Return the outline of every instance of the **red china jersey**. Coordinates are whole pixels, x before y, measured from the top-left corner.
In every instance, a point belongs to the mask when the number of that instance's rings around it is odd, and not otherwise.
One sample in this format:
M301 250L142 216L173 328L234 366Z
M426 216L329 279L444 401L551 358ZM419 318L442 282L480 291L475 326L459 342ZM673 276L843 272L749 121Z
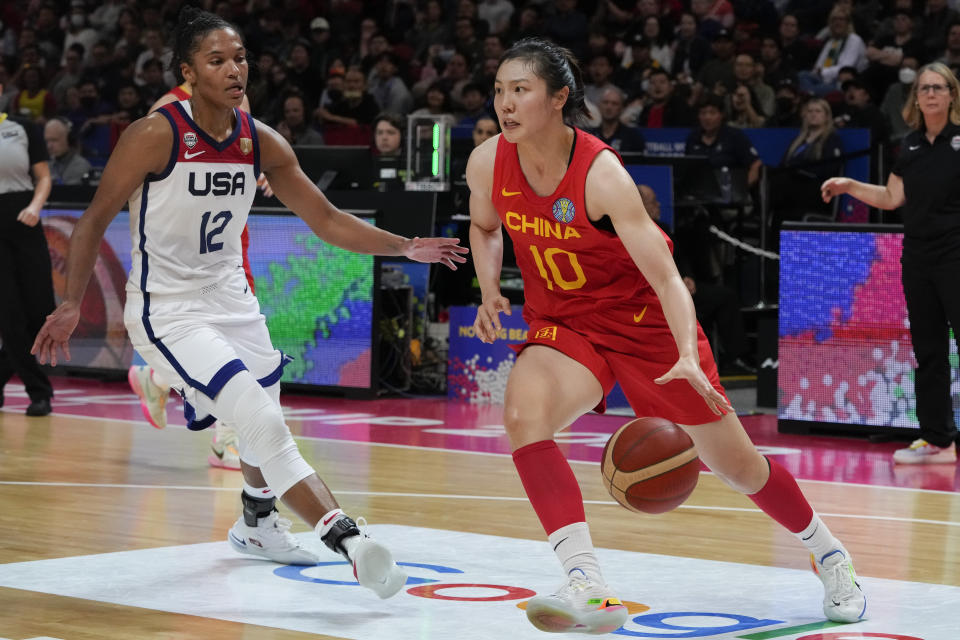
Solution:
M520 165L516 145L500 136L495 159L492 201L513 242L517 263L522 273L525 301L524 315L558 318L582 315L621 305L647 289L649 285L615 233L599 229L588 219L585 204L585 182L588 171L599 152L613 149L589 133L576 129L573 156L563 178L553 194L543 197L536 194L527 182Z

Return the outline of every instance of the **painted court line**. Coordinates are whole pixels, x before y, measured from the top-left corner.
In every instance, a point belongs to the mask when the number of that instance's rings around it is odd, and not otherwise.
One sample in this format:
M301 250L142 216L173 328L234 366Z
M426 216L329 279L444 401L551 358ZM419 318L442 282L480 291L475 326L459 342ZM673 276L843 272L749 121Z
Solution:
M94 483L42 482L10 481L0 481L0 485L75 488L104 488L148 490L217 491L234 492L240 487L213 487L174 485L153 485ZM449 494L364 491L332 489L333 493L341 495L361 495L377 497L428 499L507 501L527 502L526 497ZM820 513L821 516L862 520L884 521L945 526L960 527L960 521L944 521L887 516L831 513ZM680 509L704 511L762 513L759 509L749 508L691 505L680 505ZM585 504L617 506L615 501L584 500Z
M512 457L509 454L404 444L376 442L301 435L294 435L294 440L309 440L309 441L384 447L422 451L431 451L502 458ZM882 485L872 485L849 482L806 479L797 478L797 482L801 484L807 483L859 488L873 490L931 494L942 494L956 497L957 492L951 491ZM54 412L51 416L120 424L127 425L150 426L148 422L141 420L123 419L60 413ZM570 460L570 464L581 464L599 466L600 462ZM177 424L169 424L166 429L176 429L180 431L187 431L186 426ZM714 475L711 471L700 471L701 474ZM6 407L0 409L0 413L10 410ZM151 426L150 431L157 431Z

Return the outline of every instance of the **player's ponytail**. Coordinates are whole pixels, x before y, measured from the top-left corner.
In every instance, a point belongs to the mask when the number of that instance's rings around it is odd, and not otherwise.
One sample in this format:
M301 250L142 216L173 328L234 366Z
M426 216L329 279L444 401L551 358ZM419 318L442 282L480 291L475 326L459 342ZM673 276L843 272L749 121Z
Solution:
M576 59L570 50L540 38L524 38L509 48L500 59L500 65L512 59L526 60L531 64L536 75L545 80L549 93L555 93L565 87L569 88L569 95L563 107L564 121L574 126L591 117L591 113L585 102L582 72Z
M174 31L172 46L171 68L179 85L185 81L180 68L182 63L191 64L193 56L205 36L210 32L222 29L231 29L240 33L235 26L219 16L202 10L188 5L182 8L179 14L177 26Z

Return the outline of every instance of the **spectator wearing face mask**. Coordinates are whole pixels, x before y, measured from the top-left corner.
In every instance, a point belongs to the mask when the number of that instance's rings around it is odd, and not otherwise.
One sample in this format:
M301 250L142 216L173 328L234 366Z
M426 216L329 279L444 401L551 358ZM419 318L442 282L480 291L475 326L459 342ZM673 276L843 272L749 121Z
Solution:
M72 0L70 11L67 17L68 23L68 28L64 38L63 47L64 54L61 60L61 65L66 64L66 54L70 49L71 45L78 43L83 46L85 63L90 61L92 48L99 38L98 32L89 26L86 7L83 0Z
M801 116L799 111L800 97L798 89L795 82L785 79L780 82L777 88L775 96L775 113L767 120L766 127L797 128L801 123Z
M904 57L898 73L898 82L891 84L885 94L880 109L887 119L890 125L890 140L893 145L899 145L904 136L912 130L902 117L902 109L911 87L916 77L916 70L919 66L916 58L910 57Z

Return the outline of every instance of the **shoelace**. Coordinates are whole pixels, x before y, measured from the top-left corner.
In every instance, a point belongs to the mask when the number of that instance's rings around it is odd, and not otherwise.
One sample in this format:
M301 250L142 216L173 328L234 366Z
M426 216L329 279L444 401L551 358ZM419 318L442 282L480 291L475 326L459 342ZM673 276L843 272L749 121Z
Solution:
M295 539L288 533L293 524L289 519L281 517L275 512L266 518L273 518L273 523L267 523L269 525L263 529L269 535L276 537L280 537L296 545Z
M367 532L368 524L365 517L361 516L355 519L355 523L360 531L360 536L364 538L369 537Z
M574 575L569 577L567 584L562 587L561 591L565 591L570 593L574 593L586 591L590 585L590 581L585 575L581 574L582 575Z
M833 583L838 586L838 592L830 595L838 602L844 602L849 599L856 596L856 592L853 580L846 559L829 569Z

